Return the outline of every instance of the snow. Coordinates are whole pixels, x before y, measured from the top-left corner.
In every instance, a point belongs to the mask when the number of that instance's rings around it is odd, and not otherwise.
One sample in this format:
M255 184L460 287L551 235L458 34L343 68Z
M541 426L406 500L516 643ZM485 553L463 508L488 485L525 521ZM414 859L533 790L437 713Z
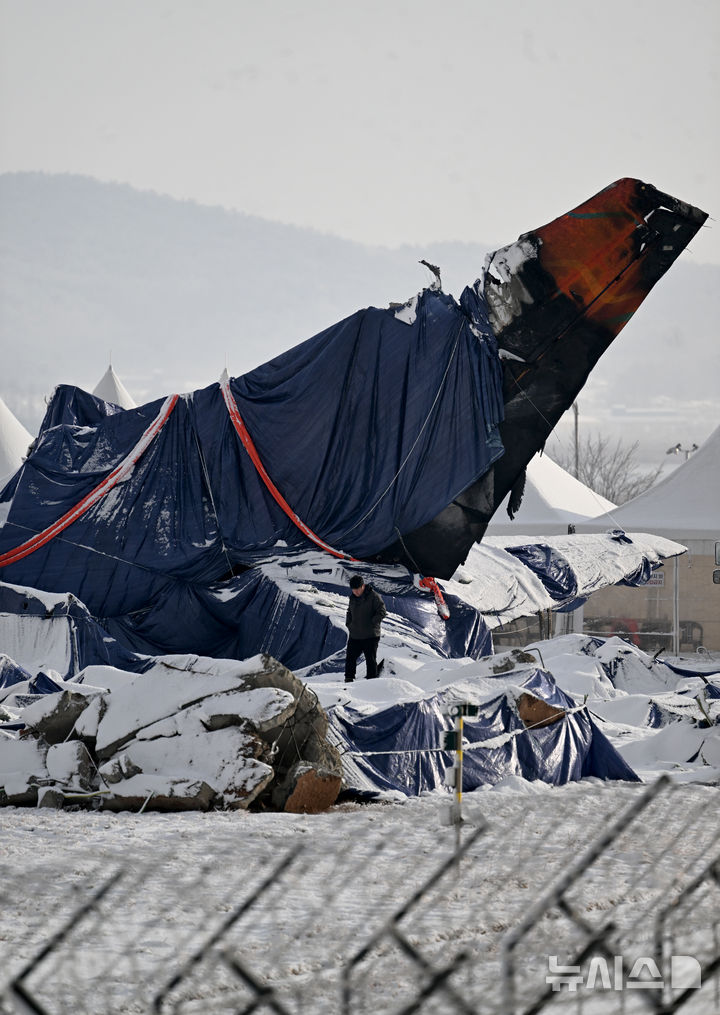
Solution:
M121 785L112 788L129 797L147 797L149 793L167 794L169 784L203 782L217 789L226 804L231 804L237 792L247 791L259 781L268 781L274 772L268 765L246 756L252 737L235 727L208 733L197 715L184 718L182 728L145 730L144 734L125 746L121 755L123 771L135 770L138 774L123 780ZM101 775L109 780L116 763L114 759L99 768ZM173 772L172 779L168 779L168 772Z
M49 747L46 759L46 763L49 777L55 781L69 785L73 783L77 770L77 762L78 748L83 747L76 741L59 744L54 744Z
M172 716L181 709L212 694L241 689L242 675L263 667L259 656L241 663L228 660L207 660L200 670L195 669L197 657L169 657L114 691L107 698L107 708L97 728L97 749L103 750L162 719ZM189 676L187 670L192 664L194 672ZM266 706L263 700L261 710Z
M93 893L118 875L95 915L80 922L29 982L49 1010L130 1013L150 1010L153 997L212 934L221 935L209 958L194 966L182 1011L239 1010L251 1000L222 958L233 954L281 999L288 1012L335 1015L342 1010L343 967L454 853L458 831L446 821L452 790L442 788L415 798L387 792L368 805L342 802L319 816L241 811L154 813L145 808L153 796L185 801L197 798L207 782L221 788L227 806L270 776L269 767L243 755L247 733L237 727L206 732L209 719L227 709L272 723L290 696L274 688L243 689L243 675L258 669L259 657L241 662L178 655L163 657L141 676L107 666L90 666L59 687L92 696L76 727L106 746L126 741L100 771L131 809L117 814L93 809L5 807L0 810L0 949L0 1011L6 984ZM399 701L416 701L443 689L474 703L517 692L525 676L540 664L581 707L585 703L603 732L647 785L588 781L557 787L508 775L495 786L463 794L460 838L469 850L408 912L401 925L413 945L437 969L466 948L470 958L451 979L472 1010L508 1015L501 996L503 943L540 898L624 811L637 820L573 885L571 902L595 927L612 918L618 925L613 947L618 954L651 955L647 931L670 892L681 892L716 854L720 837L720 699L704 702L714 726L707 728L697 700L705 680L681 675L622 640L569 635L477 660L438 658L418 636L388 624L381 638L382 677L346 685L341 671L301 674L325 708L340 704L368 717ZM353 1012L396 1013L417 995L423 975L382 936L353 978ZM444 587L509 610L512 601L546 602L546 592L526 569L503 570L502 560L515 561L500 545L489 545ZM75 741L43 749L34 740L0 733L0 764L7 792L26 793L30 771L71 782ZM523 942L519 992L544 990L549 954L569 963L579 946L578 933L557 911ZM675 932L677 954L703 955L717 921L717 898L706 885ZM66 638L42 637L35 617L25 616L12 629L21 659L53 663L53 649L66 659ZM288 591L341 624L345 603L285 570ZM617 543L604 534L590 537L610 568L624 568L641 543ZM572 556L583 586L598 580L591 552L573 550L573 539L556 536L552 543ZM24 707L14 684L4 704L22 718L46 712L53 694ZM582 1011L615 1013L618 996L589 994ZM715 1013L717 994L712 984L687 1011ZM646 787L669 773L673 783L643 810ZM637 991L622 994L627 1013L643 1011ZM452 1007L443 993L423 1009L440 1015ZM646 726L655 705L669 720L660 729ZM268 877L271 883L246 914L242 908ZM720 666L704 658L700 667L711 681ZM65 604L68 597L45 596L49 605ZM67 618L45 618L47 629ZM281 862L287 872L271 876Z
M398 320L409 325L414 324L417 316L417 305L420 293L411 298L400 308L396 310L394 316Z
M89 665L82 670L83 678L81 686L107 691L114 691L124 686L135 679L136 675L109 665Z
M557 605L538 577L507 550L511 547L539 543L558 552L568 563L577 581L579 596L586 596L605 585L617 583L637 569L645 556L655 567L664 559L684 553L685 547L666 538L632 531L627 542L616 540L610 532L595 534L575 535L555 535L541 538L528 534L485 536L482 542L472 547L465 563L449 581L440 582L441 587L479 609L489 627L493 628L522 616L528 616Z
M401 803L396 798L375 806L343 805L319 816L239 812L174 814L4 810L1 867L0 941L6 943L0 991L80 905L118 873L123 875L99 904L98 915L80 922L28 983L50 1010L126 1013L151 1010L151 999L214 934L219 945L192 970L182 1010L193 1012L239 1010L252 999L222 963L222 954L235 955L293 1014L334 1015L341 1011L342 968L454 854L455 830L442 824L448 793L435 793ZM451 979L472 1010L508 1015L500 999L502 943L539 898L625 808L639 808L644 789L588 783L558 789L509 777L500 786L464 796L463 844L478 834L464 858L413 904L398 926L432 966L446 966L462 948L472 957ZM656 798L629 829L570 887L570 900L594 927L612 917L622 929L625 956L653 954L638 918L666 898L667 886L682 887L711 855L717 828L715 788L683 785ZM422 978L413 964L383 936L352 978L352 1012L396 1013L415 998ZM567 962L578 944L578 932L556 911L519 952L522 990L543 990L550 953ZM703 937L715 898L708 887L693 899L694 923L680 929L675 953L702 956L712 938ZM584 1012L617 1013L620 995L584 995ZM716 1012L712 984L687 1011ZM625 990L621 998L628 1014L646 1010L638 991ZM454 1010L442 991L421 1010L437 1013ZM268 876L272 883L246 912L241 911ZM286 871L272 877L282 860Z

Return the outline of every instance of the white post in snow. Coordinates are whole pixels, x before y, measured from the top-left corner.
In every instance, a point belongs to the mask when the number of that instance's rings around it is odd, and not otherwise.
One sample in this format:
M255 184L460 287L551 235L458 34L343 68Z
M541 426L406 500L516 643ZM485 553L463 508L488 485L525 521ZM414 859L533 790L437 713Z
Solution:
M582 634L584 623L584 604L572 612L573 624L572 629L573 633Z
M675 555L674 562L674 583L673 606L673 654L677 657L680 653L680 633L679 610L679 557Z

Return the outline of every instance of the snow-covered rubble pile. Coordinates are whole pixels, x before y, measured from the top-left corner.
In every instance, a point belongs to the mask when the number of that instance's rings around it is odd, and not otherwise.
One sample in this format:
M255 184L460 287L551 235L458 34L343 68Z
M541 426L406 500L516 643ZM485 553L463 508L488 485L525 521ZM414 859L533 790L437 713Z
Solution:
M720 783L720 661L714 674L701 662L687 660L687 672L697 671L698 676L683 676L669 664L644 652L636 646L617 637L605 639L581 635L569 635L528 646L527 652L538 654L561 688L576 698L586 697L592 714L602 721L602 729L627 763L646 781L668 771L679 781Z
M551 675L558 687L582 706L584 702L603 732L630 767L646 782L665 772L677 780L714 784L720 783L720 659L715 668L695 658L685 660L679 669L704 675L684 676L664 661L619 638L606 639L592 635L569 634L475 660L430 660L409 654L386 654L382 679L355 683L351 692L336 681L332 673L308 677L308 682L326 708L351 704L354 710L369 716L396 700L412 701L452 686L459 700L477 701L478 692L489 697L507 690L509 680L518 685L538 666Z
M22 720L17 731L0 733L0 803L61 805L65 800L94 802L109 810L149 808L168 810L248 807L251 803L294 812L323 810L334 802L341 785L342 769L337 751L327 742L327 718L313 693L287 669L266 655L240 662L191 656L164 656L140 676L101 666L89 667L73 681L54 680L59 688L23 706L22 695L9 695L4 702L5 715Z

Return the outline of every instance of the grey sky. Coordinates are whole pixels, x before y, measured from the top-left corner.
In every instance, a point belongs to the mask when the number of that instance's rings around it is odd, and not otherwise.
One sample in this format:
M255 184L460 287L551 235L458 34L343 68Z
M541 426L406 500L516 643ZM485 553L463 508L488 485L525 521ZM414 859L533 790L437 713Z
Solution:
M267 0L0 0L0 170L72 171L306 226L375 245L460 239L500 244L558 215L620 176L635 175L718 216L720 203L720 5L716 0L546 0L542 2L487 0ZM720 228L713 222L693 241L691 258L720 264Z

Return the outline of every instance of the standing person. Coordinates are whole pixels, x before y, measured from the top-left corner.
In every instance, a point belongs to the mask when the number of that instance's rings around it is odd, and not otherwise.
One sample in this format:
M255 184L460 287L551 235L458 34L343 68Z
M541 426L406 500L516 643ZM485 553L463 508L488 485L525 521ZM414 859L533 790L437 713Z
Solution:
M354 681L357 661L360 655L364 653L367 669L367 679L377 678L377 649L379 644L381 623L387 612L383 601L377 592L358 575L353 575L350 580L351 593L346 618L349 635L346 653L345 672L345 683Z

